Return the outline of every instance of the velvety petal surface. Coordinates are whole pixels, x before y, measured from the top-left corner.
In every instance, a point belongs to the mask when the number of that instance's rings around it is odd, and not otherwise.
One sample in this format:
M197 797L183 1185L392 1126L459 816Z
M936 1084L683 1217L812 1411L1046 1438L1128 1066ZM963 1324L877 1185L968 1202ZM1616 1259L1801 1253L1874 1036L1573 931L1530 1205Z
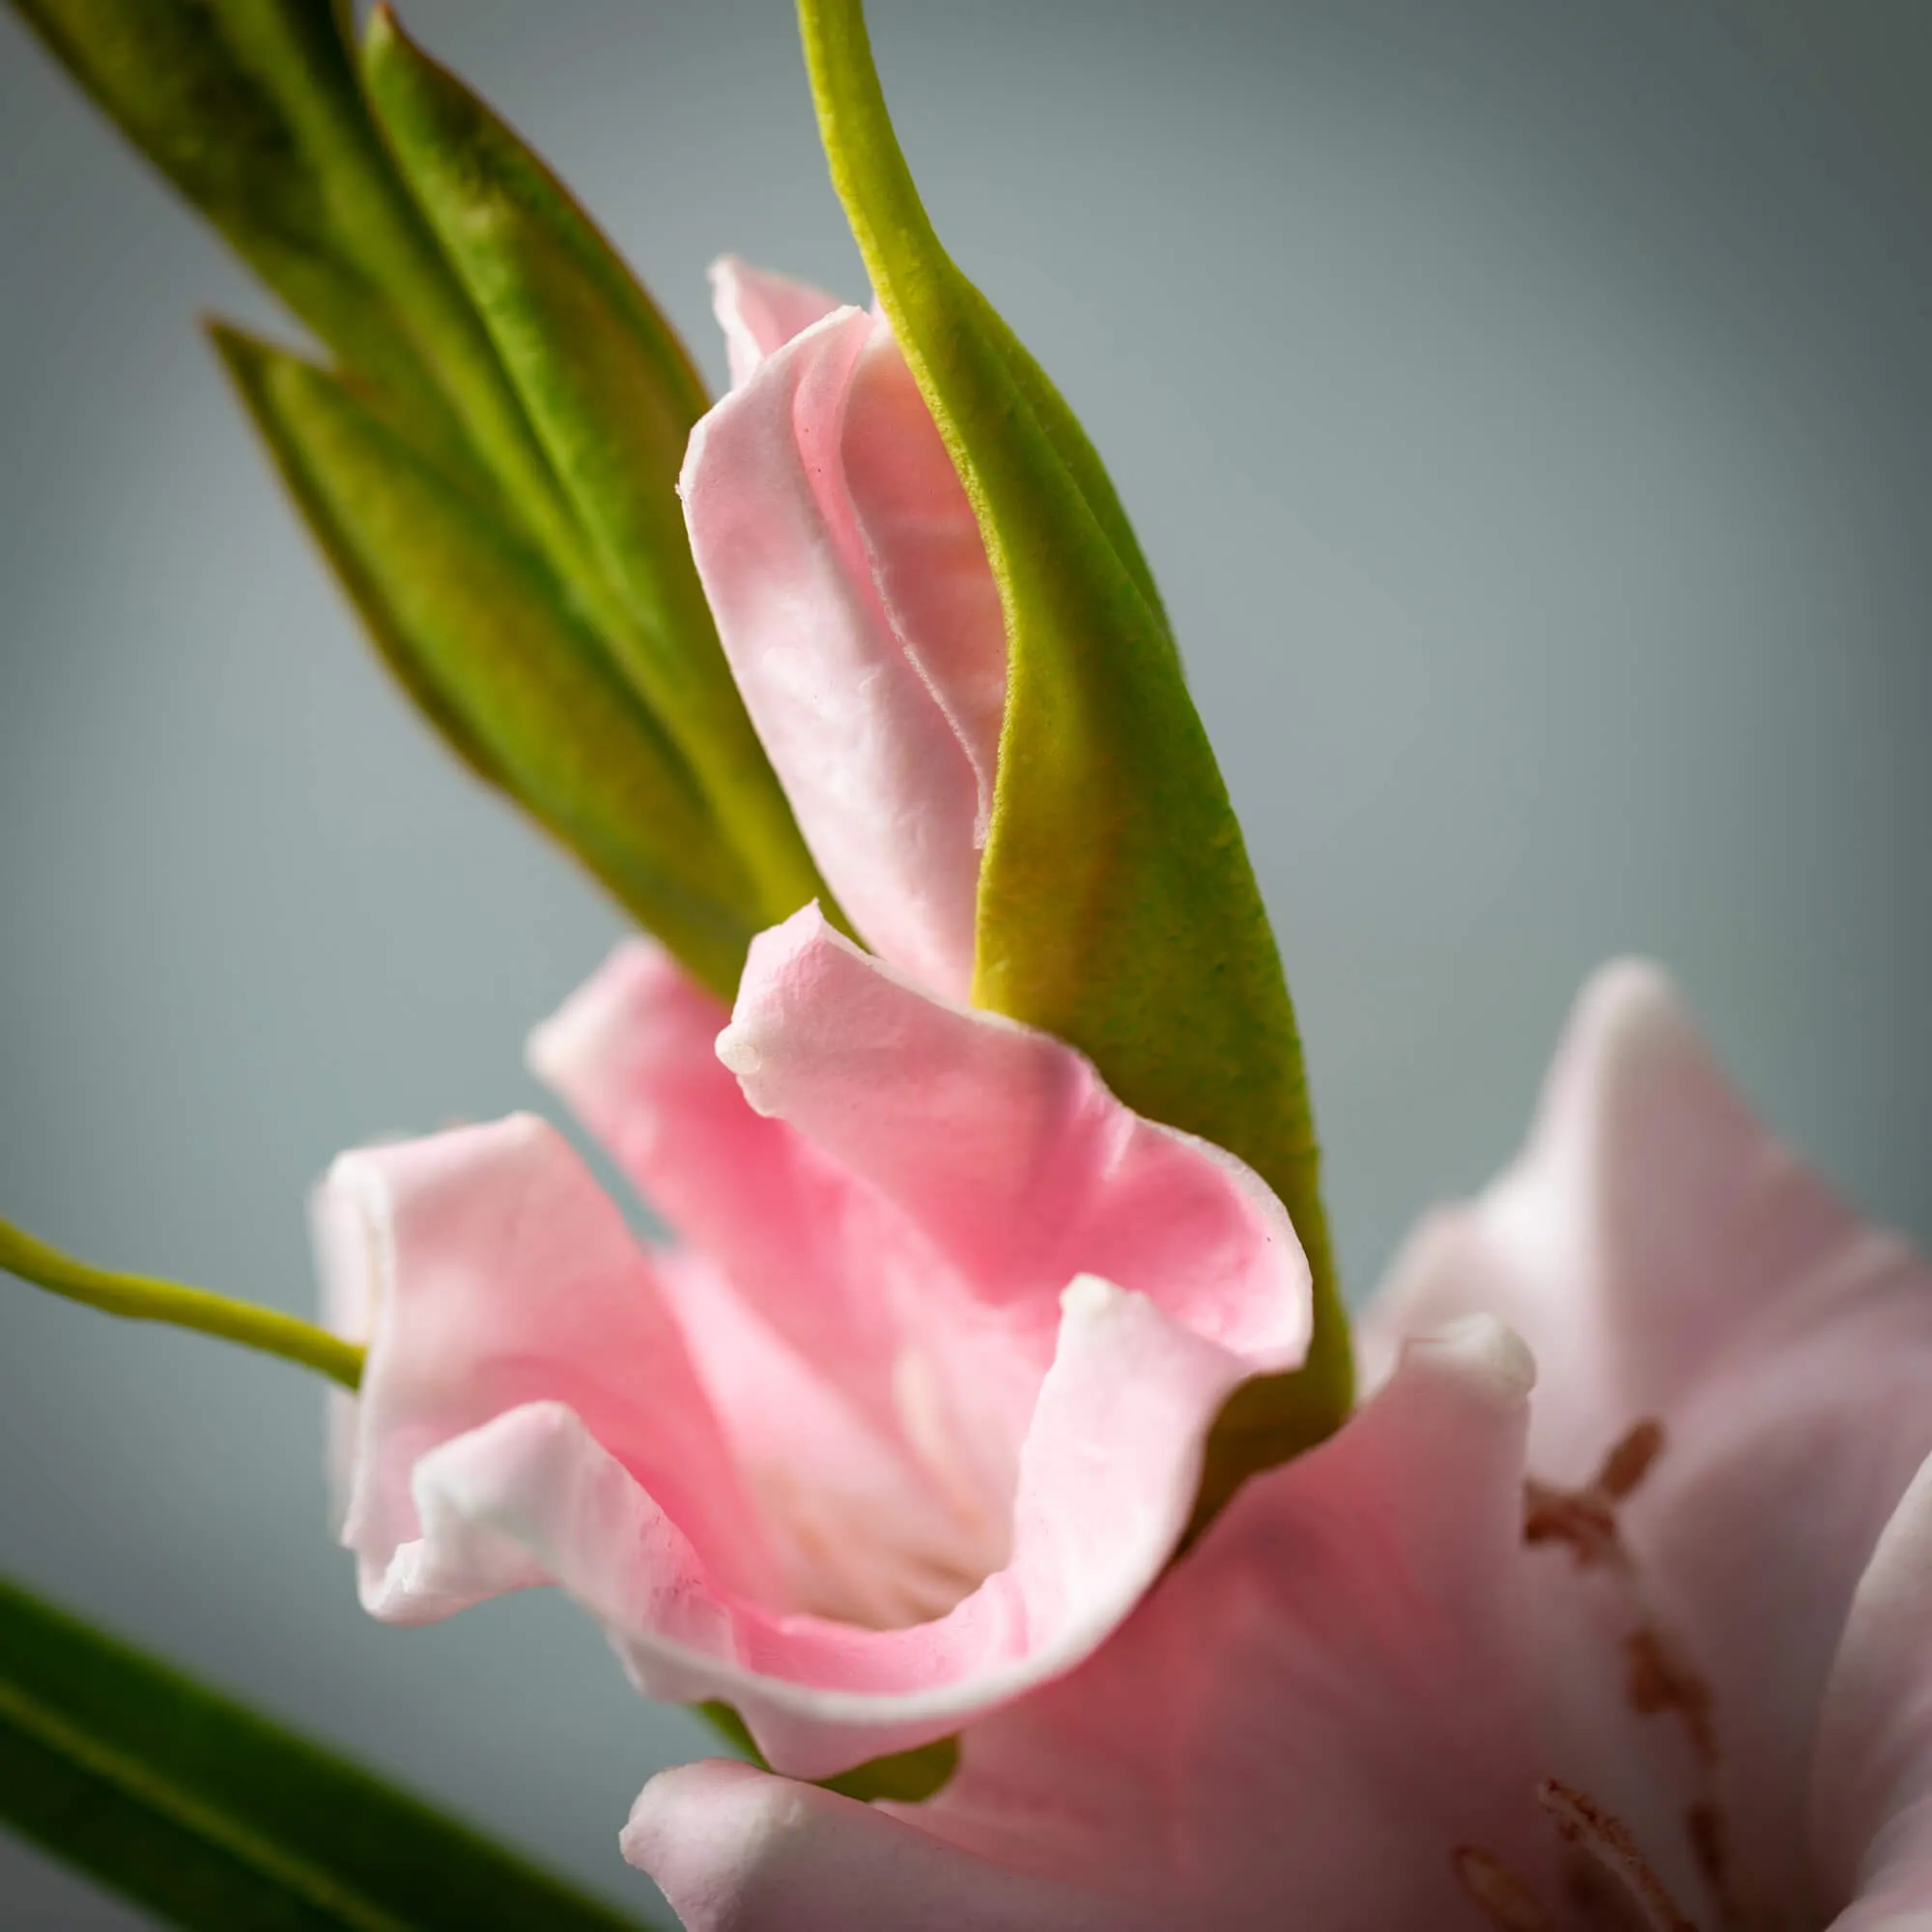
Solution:
M1517 1326L1535 1350L1544 1379L1532 1428L1531 1463L1537 1474L1576 1485L1634 1422L1661 1420L1668 1446L1623 1517L1642 1589L1711 1694L1721 1808L1736 1853L1738 1886L1752 1898L1790 1910L1807 1897L1803 1806L1819 1702L1854 1587L1898 1498L1932 1444L1932 1274L1902 1242L1864 1227L1760 1126L1718 1068L1666 980L1647 966L1606 968L1585 991L1552 1070L1524 1157L1474 1206L1435 1216L1398 1264L1389 1293L1371 1317L1371 1355L1407 1326L1488 1308Z
M1005 619L970 505L887 324L857 309L836 310L781 342L778 338L816 301L734 268L719 279L720 306L741 380L694 433L681 484L696 560L739 688L816 861L845 910L875 950L940 992L963 997L970 985L980 856L988 818L1005 689Z
M1551 1898L1552 1841L1531 1798L1539 1769L1521 1658L1527 1635L1518 1564L1528 1355L1505 1330L1480 1320L1412 1348L1390 1384L1330 1443L1249 1485L1107 1646L1072 1674L968 1732L960 1774L932 1803L889 1813L720 1764L681 1767L646 1787L624 1837L626 1854L653 1874L694 1932L872 1923L993 1928L1353 1927L1401 1932L1480 1923L1457 1866L1483 1859ZM892 1915L867 1917L867 1897L890 1899Z

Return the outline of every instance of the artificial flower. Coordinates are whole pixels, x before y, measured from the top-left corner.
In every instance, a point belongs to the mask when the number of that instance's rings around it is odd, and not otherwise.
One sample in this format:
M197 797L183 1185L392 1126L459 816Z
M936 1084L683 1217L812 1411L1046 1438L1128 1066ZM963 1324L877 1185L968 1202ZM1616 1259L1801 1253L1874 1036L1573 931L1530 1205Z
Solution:
M1284 1210L1253 1174L1215 1147L1130 1114L1077 1053L1042 1033L929 995L807 910L756 940L730 1013L649 942L633 941L532 1039L531 1058L680 1240L668 1249L639 1241L559 1132L528 1116L344 1155L320 1192L316 1220L332 1323L369 1348L360 1389L337 1420L342 1539L357 1554L366 1607L391 1622L424 1622L507 1589L554 1581L600 1617L639 1688L663 1699L733 1704L774 1766L814 1778L926 1743L1078 1662L1126 1616L1168 1559L1189 1517L1210 1419L1237 1382L1300 1361L1311 1326L1308 1268Z
M1755 1124L1656 973L1619 966L1587 990L1551 1075L1527 1152L1477 1202L1426 1222L1363 1327L1383 1383L1341 1433L1308 1455L1253 1481L1097 1656L966 1734L958 1776L926 1806L870 1806L720 1761L665 1772L644 1790L624 1839L696 1932L852 1928L1301 1928L1303 1932L1538 1932L1644 1926L1662 1932L1899 1932L1932 1923L1932 1284L1918 1257L1859 1222Z

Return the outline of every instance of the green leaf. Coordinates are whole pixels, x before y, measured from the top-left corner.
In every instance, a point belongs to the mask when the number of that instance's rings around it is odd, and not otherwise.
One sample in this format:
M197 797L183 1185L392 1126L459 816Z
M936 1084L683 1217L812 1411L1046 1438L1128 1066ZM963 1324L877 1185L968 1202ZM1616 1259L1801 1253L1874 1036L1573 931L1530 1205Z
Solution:
M859 0L798 0L806 53L832 175L877 292L970 496L1005 602L1010 678L991 833L980 880L975 999L1082 1047L1127 1105L1232 1150L1262 1174L1286 1204L1315 1272L1317 1331L1305 1368L1238 1391L1217 1428L1202 1502L1211 1510L1244 1477L1333 1431L1352 1399L1349 1346L1319 1187L1319 1155L1299 1040L1272 935L1227 792L1192 701L1148 568L1103 470L1064 402L938 242L890 123Z
M441 463L491 471L452 395L490 384L493 359L488 342L388 161L360 96L339 12L328 0L12 0L16 11L93 99L316 335L368 384L372 400ZM498 377L495 416L515 405Z
M216 327L213 339L276 464L387 662L476 771L507 789L582 859L641 923L659 935L699 980L729 1000L757 917L756 893L711 817L679 753L614 671L541 559L412 448L339 378L229 327Z
M429 476L548 607L542 623L517 618L522 701L510 703L495 644L468 663L447 583L421 583L393 545L378 568L350 536L357 509L299 455L296 430L251 399L299 501L405 689L469 766L533 814L716 990L731 995L747 933L775 923L816 895L837 917L732 682L689 552L674 478L705 391L674 333L595 228L538 159L472 95L407 43L384 12L371 23L366 74L358 66L347 0L12 0L53 54L335 355L343 393L412 460L414 484ZM534 684L567 699L573 727L554 746L536 744L556 711L529 696ZM401 618L402 604L438 606L430 632ZM544 642L568 635L566 662L540 664ZM599 770L598 759L641 746L636 761Z
M405 37L387 7L377 8L363 43L364 84L392 152L468 293L622 605L605 631L613 659L678 745L757 878L767 919L777 921L824 891L734 685L693 563L676 485L690 433L710 400L678 336L601 233L549 169L485 103Z
M365 1349L279 1310L258 1306L176 1282L99 1269L62 1252L0 1218L0 1269L61 1296L124 1319L154 1321L226 1340L315 1371L353 1390L359 1386Z
M209 1932L638 1932L639 1924L583 1896L451 1819L191 1680L0 1580L0 1819L61 1859L175 1923Z

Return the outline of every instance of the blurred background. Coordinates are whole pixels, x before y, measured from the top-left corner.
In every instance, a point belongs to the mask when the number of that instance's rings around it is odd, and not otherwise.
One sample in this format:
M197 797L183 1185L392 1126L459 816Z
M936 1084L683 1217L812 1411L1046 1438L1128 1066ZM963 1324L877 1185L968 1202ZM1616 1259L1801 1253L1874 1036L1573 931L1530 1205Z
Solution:
M1160 574L1274 914L1304 1023L1349 1283L1365 1294L1419 1208L1479 1183L1516 1145L1568 1001L1600 959L1640 950L1673 969L1747 1093L1865 1211L1932 1239L1932 16L1915 0L874 0L875 34L895 111L942 234L1062 384L1108 460ZM618 925L592 887L451 765L383 678L274 487L192 324L209 307L280 326L227 258L0 12L0 1206L79 1254L306 1310L303 1192L336 1149L541 1101L520 1065L522 1035L595 965ZM653 1769L706 1747L695 1721L639 1702L582 1619L535 1596L404 1634L366 1622L323 1518L317 1386L281 1365L79 1312L0 1280L0 1566L421 1787L618 1899L649 1901L613 1848L630 1799ZM722 381L702 270L724 248L859 297L863 280L822 170L784 0L412 0L406 19L532 137L604 221ZM0 1838L0 1920L107 1929L134 1919Z

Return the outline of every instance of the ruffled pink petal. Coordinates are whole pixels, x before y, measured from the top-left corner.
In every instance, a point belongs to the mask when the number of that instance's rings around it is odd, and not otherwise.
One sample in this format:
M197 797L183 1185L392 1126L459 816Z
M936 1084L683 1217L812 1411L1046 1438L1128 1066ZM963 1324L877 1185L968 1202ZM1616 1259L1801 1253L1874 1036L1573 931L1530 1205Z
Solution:
M724 1012L655 948L629 943L531 1043L532 1065L572 1102L643 1193L729 1284L722 1296L684 1267L666 1275L708 1387L768 1498L789 1484L791 1543L819 1548L838 1574L798 1583L797 1600L822 1607L889 1599L944 1609L973 1578L1007 1561L1017 1459L1060 1329L1062 1290L1086 1273L1146 1295L1180 1326L1260 1371L1299 1361L1310 1322L1307 1268L1282 1208L1247 1169L1208 1145L1137 1119L1110 1096L1086 1060L1044 1035L931 1000L846 943L810 908L755 943L724 1048L768 1119L754 1112L712 1047ZM872 1528L828 1539L827 1504L836 1522ZM869 1549L872 1542L905 1559L896 1573ZM919 1621L872 1612L863 1622Z
M867 1275L884 1238L881 1214L836 1163L784 1122L755 1114L715 1050L731 1014L654 942L635 938L620 945L594 977L531 1037L526 1054L533 1071L559 1094L611 1152L624 1174L689 1250L705 1258L807 1359L844 1383L868 1410L867 1380L882 1384L896 1345L896 1329Z
M781 1600L799 1609L881 1629L916 1624L943 1614L1009 1553L1010 1528L1004 1513L989 1520L978 1493L963 1494L906 1439L895 1416L878 1425L850 1400L838 1378L793 1349L702 1256L683 1252L666 1258L662 1271L698 1370L782 1574Z
M777 1204L772 1228L844 1256L852 1290L891 1315L874 1368L903 1451L981 1562L929 1592L922 1619L878 1629L858 1620L893 1593L919 1610L921 1583L878 1548L827 1551L816 1590L752 1567L780 1538L746 1529L740 1470L774 1521L767 1482L784 1452L795 1486L862 1489L875 1475L836 1401L851 1364L809 1351L864 1333L838 1306L785 1326L777 1312L830 1282L772 1248L773 1277L749 1283L692 1254L653 1269L568 1150L538 1122L516 1122L345 1159L324 1197L337 1266L366 1270L344 1286L378 1311L358 1447L365 1488L391 1504L391 1521L358 1496L349 1531L376 1571L386 1614L434 1614L504 1580L557 1582L599 1616L639 1685L673 1702L722 1697L737 1706L775 1765L812 1777L930 1740L1079 1662L1125 1617L1171 1555L1192 1506L1208 1424L1236 1384L1300 1360L1309 1323L1307 1267L1278 1203L1237 1162L1121 1109L1079 1056L1040 1034L932 1000L842 940L811 909L758 942L727 1038L760 1103L786 1111L790 1124L761 1121L694 1051L719 1015L654 953L628 947L534 1050L643 1179L669 1179L700 1218ZM709 1355L703 1386L688 1365L668 1298ZM815 1178L824 1191L796 1188L795 1157L812 1135Z
M941 1924L966 1932L1071 1928L1352 1926L1398 1932L1480 1923L1457 1866L1484 1859L1552 1900L1552 1844L1531 1798L1539 1767L1521 1661L1527 1640L1518 1561L1528 1356L1506 1331L1480 1321L1412 1349L1393 1381L1341 1435L1312 1454L1250 1484L1111 1642L1076 1672L967 1732L962 1770L935 1801L890 1816L717 1764L667 1773L645 1789L625 1836L626 1853L654 1875L694 1932L867 1923ZM893 1914L868 1920L863 1907L867 1872L877 1872Z
M554 1580L600 1618L636 1682L648 1695L685 1704L720 1697L737 1706L771 1763L793 1776L818 1777L932 1740L1078 1663L1121 1623L1158 1574L1184 1525L1199 1477L1206 1422L1251 1365L1176 1326L1145 1298L1087 1278L1068 1289L1061 1341L1021 1456L1010 1561L936 1622L884 1632L795 1613L718 1589L676 1532L681 1522L577 1416L557 1405L526 1405L441 1446L414 1471L423 1540L416 1561L440 1573L447 1548L466 1560L494 1551L522 1563L525 1580Z
M714 1049L730 1013L653 942L630 939L529 1042L528 1061L606 1146L626 1177L681 1238L682 1248L659 1261L660 1279L786 1576L785 1598L800 1606L877 1625L914 1622L948 1606L1008 1550L1004 1528L989 1546L959 1521L951 1496L904 1441L892 1377L900 1350L895 1311L873 1283L896 1217L790 1127L753 1113Z
M1409 1324L1486 1308L1520 1328L1537 1353L1544 1379L1532 1425L1531 1462L1538 1474L1574 1484L1639 1419L1661 1419L1669 1446L1624 1517L1645 1589L1714 1693L1722 1802L1744 1889L1769 1901L1802 1899L1805 1885L1802 1796L1824 1682L1855 1584L1897 1499L1932 1445L1932 1272L1899 1241L1865 1228L1764 1131L1721 1075L1668 984L1652 968L1610 967L1586 989L1553 1068L1527 1152L1474 1207L1437 1215L1411 1244L1369 1323L1372 1353Z
M964 998L972 978L977 888L1004 696L1005 621L970 506L886 323L854 309L835 311L772 352L696 428L681 483L696 560L740 691L822 872L868 944L937 991Z
M717 1045L754 1108L782 1119L901 1217L903 1235L856 1262L869 1305L894 1310L893 1394L909 1434L934 1466L954 1471L963 1491L996 1498L1010 1493L1012 1461L1058 1327L1061 1291L1076 1275L1091 1274L1148 1296L1179 1324L1258 1364L1284 1368L1301 1360L1312 1321L1306 1264L1283 1208L1249 1169L1203 1142L1143 1120L1119 1105L1085 1058L1045 1034L930 998L836 933L813 907L753 941L731 1025Z
M1137 1117L1111 1094L1086 1058L1041 1031L930 997L838 934L812 906L753 940L731 1024L716 1047L756 1111L781 1119L900 1210L985 1307L1049 1334L1060 1291L1075 1273L1093 1273L1149 1296L1193 1330L1229 1348L1299 1361L1311 1321L1307 1266L1284 1208L1252 1170L1208 1142Z
M715 314L724 337L732 388L742 388L765 358L841 305L837 298L808 283L759 270L727 255L715 262L709 270Z
M758 1588L770 1567L714 1418L647 1264L611 1206L567 1145L541 1120L521 1117L341 1156L317 1193L315 1218L327 1306L343 1328L370 1345L361 1389L346 1418L352 1454L341 1502L341 1540L357 1554L362 1600L373 1614L397 1622L426 1621L498 1592L547 1579L526 1549L434 1521L420 1474L430 1453L511 1413L573 1411L696 1545L705 1573L724 1587Z
M1812 1844L1820 1882L1819 1905L1835 1932L1899 1932L1932 1923L1932 1462L1918 1474L1886 1528L1856 1592L1825 1696L1811 1789Z

